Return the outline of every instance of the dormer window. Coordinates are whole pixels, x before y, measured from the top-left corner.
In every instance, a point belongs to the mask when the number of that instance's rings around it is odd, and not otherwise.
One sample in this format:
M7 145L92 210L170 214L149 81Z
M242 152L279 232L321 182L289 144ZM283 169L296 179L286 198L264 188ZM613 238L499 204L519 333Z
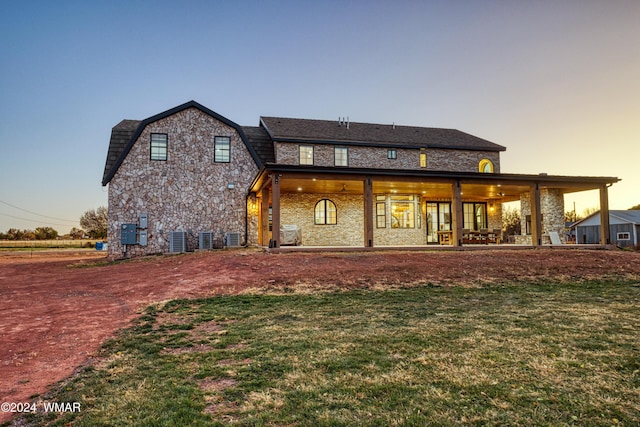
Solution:
M484 173L493 173L494 171L494 165L492 161L488 159L484 158L486 159L482 159L479 163L479 172Z

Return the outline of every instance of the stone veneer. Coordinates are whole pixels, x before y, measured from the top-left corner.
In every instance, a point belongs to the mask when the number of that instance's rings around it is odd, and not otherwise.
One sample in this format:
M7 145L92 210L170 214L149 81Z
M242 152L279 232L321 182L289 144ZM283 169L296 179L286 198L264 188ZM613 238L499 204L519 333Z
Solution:
M387 147L370 147L323 144L308 144L275 142L275 153L277 163L299 165L299 145L314 146L314 166L335 167L334 147L348 147L348 166L355 168L376 168L387 169L420 170L420 149L396 149L397 159L387 159ZM498 152L463 150L451 150L430 148L426 150L427 156L427 170L478 172L479 162L483 159L490 159L494 165L494 173L500 173L500 158Z
M281 224L295 225L301 228L302 234L302 246L364 246L364 216L363 212L364 202L362 195L328 194L283 193L281 197ZM416 194L416 220L414 228L391 228L391 195L385 195L386 219L386 227L378 229L376 221L376 197L381 195L374 195L373 218L373 246L382 246L427 245L426 228L425 199ZM328 199L335 203L337 211L337 225L315 225L314 220L314 211L316 203L322 199ZM487 204L488 228L493 229L502 229L502 205L499 203ZM251 228L255 227L257 236L257 222Z
M363 212L364 200L362 195L334 194L312 194L286 193L281 195L281 224L296 225L302 229L302 245L307 246L364 246L364 217ZM335 203L337 211L337 225L315 225L314 220L314 211L316 203L322 199L328 199Z
M247 190L258 170L257 166L235 129L194 108L190 108L149 124L143 131L109 183L109 211L108 248L110 257L121 257L124 249L120 242L120 228L122 223L137 223L141 213L148 213L148 246L131 245L127 247L128 256L169 252L169 232L174 231L188 231L188 249L197 249L199 231L214 231L214 242L221 244L225 232L240 232L244 242L247 203ZM168 133L168 159L164 161L150 161L150 133ZM230 163L214 163L214 136L230 136ZM233 189L228 188L229 183L235 184Z
M564 193L558 189L550 189L544 188L540 190L540 208L542 216L542 244L550 244L549 232L554 231L558 232L561 241L565 241ZM515 237L515 243L520 244L532 244L532 235L526 235L526 217L531 214L531 201L530 192L521 193L520 203L521 201L521 229L523 234Z

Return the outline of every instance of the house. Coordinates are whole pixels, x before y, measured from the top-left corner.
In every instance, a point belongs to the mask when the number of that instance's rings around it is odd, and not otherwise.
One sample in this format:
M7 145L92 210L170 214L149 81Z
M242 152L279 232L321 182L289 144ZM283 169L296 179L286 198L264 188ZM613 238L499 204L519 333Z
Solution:
M540 245L547 242L549 231L562 231L564 226L564 193L598 189L603 210L608 206L608 186L620 180L613 177L576 177L501 173L500 154L506 147L457 130L384 124L357 123L342 119L335 121L269 117L261 117L258 126L241 126L193 100L144 120L122 120L112 130L102 184L108 186L109 208L109 255L115 257L196 249L203 246L243 244L280 247L280 225L297 226L305 246L342 246L363 247L444 244L458 246L470 242L467 237L501 229L502 203L518 200L521 204L523 227L518 243ZM601 243L609 242L607 233L601 236Z
M640 210L609 210L609 226L611 239L611 243L621 247L640 248ZM586 244L598 244L601 231L601 213L598 211L574 224L577 243Z

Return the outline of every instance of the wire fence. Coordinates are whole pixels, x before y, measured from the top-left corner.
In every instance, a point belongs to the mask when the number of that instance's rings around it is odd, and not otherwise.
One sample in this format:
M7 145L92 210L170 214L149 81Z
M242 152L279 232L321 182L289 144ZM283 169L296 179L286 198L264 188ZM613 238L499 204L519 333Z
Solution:
M9 249L18 249L41 248L95 248L96 242L100 242L103 240L87 239L80 239L74 240L68 239L70 240L0 240L0 248Z

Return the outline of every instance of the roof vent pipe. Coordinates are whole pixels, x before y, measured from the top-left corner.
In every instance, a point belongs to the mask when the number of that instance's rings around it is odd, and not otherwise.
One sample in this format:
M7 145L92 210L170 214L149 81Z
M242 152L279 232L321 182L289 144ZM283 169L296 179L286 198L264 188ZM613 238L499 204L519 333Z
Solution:
M346 122L346 126L348 130L350 126L349 118L347 115Z

